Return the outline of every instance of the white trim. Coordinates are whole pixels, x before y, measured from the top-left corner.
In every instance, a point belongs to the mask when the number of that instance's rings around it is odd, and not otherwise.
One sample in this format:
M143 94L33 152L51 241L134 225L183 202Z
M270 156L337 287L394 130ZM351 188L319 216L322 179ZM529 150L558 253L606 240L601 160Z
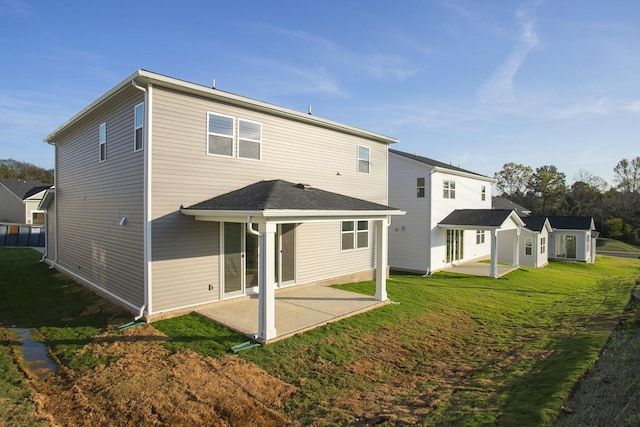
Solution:
M281 210L271 209L254 211L242 210L236 211L230 210L230 211L198 209L183 209L180 210L182 214L196 217L199 220L220 221L224 219L233 218L239 222L243 222L247 216L266 219L280 219L276 222L296 222L289 220L297 218L305 218L305 220L320 220L325 221L336 220L340 221L344 220L353 219L371 220L392 215L404 215L406 211L392 209L386 210L287 210L285 209Z
M371 148L368 146L360 144L358 144L357 149L357 160L356 169L358 174L362 174L369 175L371 174L372 161L371 163ZM365 159L361 159L360 154L360 148L366 148L367 150L367 156L368 158L366 160L368 165L367 172L364 172L360 171L360 161Z
M134 133L133 131L134 139L133 137L134 153L139 151L144 150L145 142L145 131L144 133L145 125L145 121L146 112L145 103L144 101L134 106ZM142 120L142 124L139 128L136 123L137 119L137 111L140 106L143 110L142 113L143 115ZM137 130L142 128L142 137L141 148L137 148L136 145ZM145 97L146 99L146 94Z
M237 120L237 158L240 159L256 161L262 161L263 135L263 123L238 117ZM245 122L259 125L259 140L252 139L248 138L242 138L240 131L240 122ZM259 144L259 158L244 157L240 155L240 145L241 141L245 141Z
M207 111L206 130L206 154L212 156L222 157L229 158L234 158L235 156L236 122L236 117L231 116L210 111ZM211 153L210 150L209 143L210 135L212 135L231 139L231 153L230 155L215 153ZM212 132L209 131L210 123L210 115L231 119L231 127L232 133L230 136L228 135Z
M152 234L152 172L153 168L152 155L152 117L153 85L149 83L145 95L145 136L144 141L146 148L144 151L144 196L145 200L144 205L144 218L145 222L144 235L144 260L145 302L148 315L153 313L152 303L153 279L152 263L153 259Z

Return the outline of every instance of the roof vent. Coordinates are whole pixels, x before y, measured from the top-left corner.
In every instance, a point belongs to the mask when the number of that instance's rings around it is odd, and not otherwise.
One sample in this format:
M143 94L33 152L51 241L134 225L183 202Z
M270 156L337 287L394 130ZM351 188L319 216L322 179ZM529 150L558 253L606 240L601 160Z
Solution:
M311 187L309 184L301 183L299 183L294 186L301 189L307 189Z

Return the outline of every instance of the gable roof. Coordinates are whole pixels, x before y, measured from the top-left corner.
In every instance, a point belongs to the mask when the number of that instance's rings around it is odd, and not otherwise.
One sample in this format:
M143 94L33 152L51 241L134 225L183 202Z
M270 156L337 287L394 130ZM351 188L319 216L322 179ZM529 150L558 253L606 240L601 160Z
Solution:
M237 95L214 88L189 82L164 75L145 70L139 69L64 123L45 138L45 142L55 144L58 134L73 126L110 99L126 90L131 90L135 86L143 86L148 84L173 90L181 93L190 94L247 109L261 112L299 122L330 129L387 144L396 143L397 139L347 125L261 101Z
M459 209L454 211L438 223L442 226L460 226L482 228L498 228L502 226L507 219L512 218L515 223L521 226L525 224L521 220L513 210L503 209Z
M530 214L531 210L520 205L503 196L492 196L492 209L506 209L515 210L516 212L521 218Z
M393 211L400 212L399 210L383 205L315 188L302 184L296 184L282 180L270 180L257 182L234 191L229 192L182 209L183 213L191 211L230 211L234 212L281 211L363 211L373 211L383 213L389 213Z
M389 151L390 153L398 155L405 158L411 159L430 166L437 170L444 171L456 172L468 175L472 175L477 178L490 181L494 181L494 179L468 170L425 157L400 151L395 149L390 148Z
M38 180L28 180L12 178L2 178L0 181L0 185L4 186L4 187L18 198L22 200L47 188L51 187L51 185L44 184L44 183ZM34 190L39 189L36 191Z
M580 216L549 216L548 218L552 228L555 229L578 230L595 230L594 222L592 217Z
M547 223L547 216L520 216L521 220L525 223L525 228L532 231L537 232L541 232L545 226L545 223Z

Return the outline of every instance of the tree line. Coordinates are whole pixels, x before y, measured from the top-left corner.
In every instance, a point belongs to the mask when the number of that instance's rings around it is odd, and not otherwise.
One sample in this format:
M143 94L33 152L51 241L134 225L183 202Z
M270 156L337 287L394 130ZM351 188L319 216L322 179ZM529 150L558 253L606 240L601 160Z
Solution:
M27 180L38 180L47 184L54 184L54 169L45 169L30 163L9 159L5 159L0 161L0 178L13 178Z
M610 186L603 178L581 169L574 178L574 183L569 187L566 182L566 176L553 165L542 166L535 169L521 164L505 163L501 171L494 174L498 194L531 210L533 215L572 215L593 217L597 229L603 237L610 237L636 245L640 245L640 156L630 159L621 159L613 169L615 182Z

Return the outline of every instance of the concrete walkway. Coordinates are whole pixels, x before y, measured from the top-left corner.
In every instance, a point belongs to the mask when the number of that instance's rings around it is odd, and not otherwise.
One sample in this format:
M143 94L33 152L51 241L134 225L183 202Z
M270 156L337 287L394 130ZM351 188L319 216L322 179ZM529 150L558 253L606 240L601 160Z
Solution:
M490 271L491 267L489 263L479 261L471 261L456 265L443 271L447 272L463 274L484 277L490 277ZM517 269L518 267L510 265L498 265L498 278L503 276Z
M376 301L374 297L324 286L315 286L295 286L276 291L275 304L276 338L267 342L274 342L308 330L388 304L390 301ZM255 295L248 298L241 298L217 304L207 308L197 310L198 313L215 321L231 329L253 338L258 331L258 299Z

